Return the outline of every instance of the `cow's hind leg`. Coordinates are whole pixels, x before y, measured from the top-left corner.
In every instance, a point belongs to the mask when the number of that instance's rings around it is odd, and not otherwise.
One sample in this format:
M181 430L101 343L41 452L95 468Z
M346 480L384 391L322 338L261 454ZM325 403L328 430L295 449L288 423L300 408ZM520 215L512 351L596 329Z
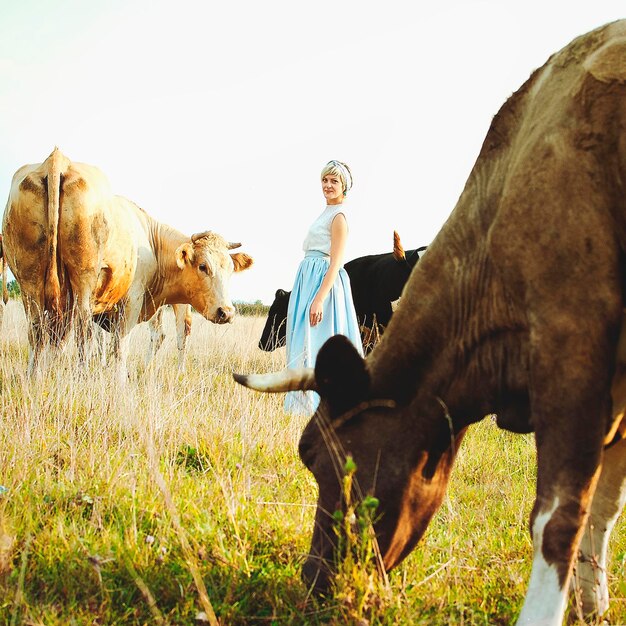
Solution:
M611 413L610 389L611 365L607 356L611 351L612 334L607 323L586 326L584 336L576 327L576 319L560 317L550 328L537 329L531 339L533 347L530 364L532 385L531 414L536 435L538 468L537 495L531 519L534 555L529 586L518 624L540 626L560 626L564 616L572 568L599 474L603 443Z
M42 325L40 319L32 319L29 324L28 332L29 342L29 354L27 372L30 377L38 371L43 347L43 338Z
M43 308L35 300L24 294L23 295L23 302L28 325L29 358L27 371L29 376L35 374L38 370L44 343L44 331Z
M601 616L608 610L609 600L607 574L607 562L608 544L611 532L623 508L626 498L626 440L622 439L607 449L604 453L601 473L592 502L589 519L580 546L577 565L572 583L576 608L581 617L587 621Z
M572 583L576 614L583 619L589 621L602 617L608 609L609 603L607 572L607 562L608 544L611 532L626 502L626 439L622 438L624 433L624 416L626 407L626 315L622 321L622 329L618 345L616 366L611 389L614 425L607 438L610 442L603 455L602 468L592 503L588 522L580 546L577 565Z
M96 351L96 347L93 343L93 329L90 299L90 294L86 293L77 300L75 315L75 335L78 352L79 362L84 366L89 362L90 358Z

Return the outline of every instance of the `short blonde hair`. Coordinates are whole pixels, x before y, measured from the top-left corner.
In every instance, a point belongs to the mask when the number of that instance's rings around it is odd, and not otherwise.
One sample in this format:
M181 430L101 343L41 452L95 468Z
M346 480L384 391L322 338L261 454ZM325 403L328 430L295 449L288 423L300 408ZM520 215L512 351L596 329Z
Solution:
M337 175L341 180L344 194L351 189L353 181L352 180L352 175L349 167L345 163L331 159L324 167L321 173L321 179L328 175Z

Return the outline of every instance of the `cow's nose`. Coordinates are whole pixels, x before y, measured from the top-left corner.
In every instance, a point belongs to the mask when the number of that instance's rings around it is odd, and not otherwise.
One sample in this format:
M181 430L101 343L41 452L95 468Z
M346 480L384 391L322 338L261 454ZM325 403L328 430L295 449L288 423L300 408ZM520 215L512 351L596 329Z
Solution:
M233 318L235 314L235 309L231 307L226 308L224 307L218 307L216 315L216 321L221 324L230 322Z

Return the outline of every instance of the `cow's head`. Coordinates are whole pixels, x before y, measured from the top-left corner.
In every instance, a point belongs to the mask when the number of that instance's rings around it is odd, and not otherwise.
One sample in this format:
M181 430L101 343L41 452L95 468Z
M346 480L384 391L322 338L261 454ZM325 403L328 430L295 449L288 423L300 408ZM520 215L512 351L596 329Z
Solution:
M286 345L286 323L290 293L282 289L278 289L275 294L275 298L268 312L268 316L259 341L258 346L261 350L269 352Z
M333 527L333 513L343 507L340 470L349 454L356 463L357 496L374 495L380 502L375 528L384 565L388 569L398 564L414 547L442 500L457 447L464 432L452 436L450 422L443 407L435 397L428 402L414 400L403 405L375 396L366 364L346 337L338 335L328 340L318 354L315 369L285 370L276 374L247 376L235 375L237 382L261 391L317 390L321 397L319 408L304 430L299 445L300 458L318 481L319 493L310 553L303 569L304 580L321 592L328 587L336 557L336 533Z
M192 235L191 240L179 246L176 251L176 262L182 273L181 281L189 303L208 320L219 324L231 322L235 314L235 309L228 294L228 284L232 273L242 271L250 267L253 262L252 258L242 253L230 254L229 250L239 247L240 243L229 243L216 233L207 231Z

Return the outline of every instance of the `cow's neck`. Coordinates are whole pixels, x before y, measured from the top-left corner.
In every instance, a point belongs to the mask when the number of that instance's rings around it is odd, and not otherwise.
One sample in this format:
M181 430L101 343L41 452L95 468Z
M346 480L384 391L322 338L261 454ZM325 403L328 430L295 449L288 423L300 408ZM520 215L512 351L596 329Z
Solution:
M148 227L151 244L157 261L157 269L152 279L146 289L142 314L143 319L149 319L159 306L166 304L188 304L188 299L183 288L182 281L178 280L181 271L176 262L176 249L182 244L189 241L189 237L169 226L150 219Z
M418 414L420 405L431 406L433 398L440 398L449 410L459 428L492 412L502 411L503 426L518 431L529 430L526 370L527 320L519 318L520 307L516 307L491 260L485 232L489 230L490 218L485 219L485 199L495 191L479 184L495 172L482 170L474 174L452 215L426 254L413 270L400 304L379 344L367 361L374 396L393 399L404 405L414 404ZM465 398L478 398L473 406L464 405Z

